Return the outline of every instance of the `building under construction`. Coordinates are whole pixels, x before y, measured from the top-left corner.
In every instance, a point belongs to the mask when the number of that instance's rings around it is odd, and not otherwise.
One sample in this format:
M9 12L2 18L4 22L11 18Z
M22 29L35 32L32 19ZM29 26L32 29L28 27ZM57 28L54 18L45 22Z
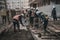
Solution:
M30 7L35 7L33 8L38 7L45 5L50 5L52 1L54 4L60 4L60 0L29 0L29 3Z
M6 0L0 0L0 10L4 8L7 8L6 4Z

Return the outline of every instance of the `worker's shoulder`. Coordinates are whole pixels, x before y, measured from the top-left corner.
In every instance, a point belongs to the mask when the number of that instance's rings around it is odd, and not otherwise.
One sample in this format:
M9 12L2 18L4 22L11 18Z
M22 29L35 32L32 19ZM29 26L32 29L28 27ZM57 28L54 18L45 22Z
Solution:
M14 15L17 16L21 16L19 15Z

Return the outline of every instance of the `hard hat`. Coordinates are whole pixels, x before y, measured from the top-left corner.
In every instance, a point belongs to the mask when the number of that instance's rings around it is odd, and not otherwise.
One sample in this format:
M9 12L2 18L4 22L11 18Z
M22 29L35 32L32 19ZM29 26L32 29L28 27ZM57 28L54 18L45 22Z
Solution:
M30 8L33 9L33 7Z
M33 9L35 9L34 7Z
M36 9L37 10L39 10L38 6Z
M20 14L23 16L24 16L24 14Z
M37 15L42 11L37 11L36 13Z
M54 6L53 4L53 8L57 8Z

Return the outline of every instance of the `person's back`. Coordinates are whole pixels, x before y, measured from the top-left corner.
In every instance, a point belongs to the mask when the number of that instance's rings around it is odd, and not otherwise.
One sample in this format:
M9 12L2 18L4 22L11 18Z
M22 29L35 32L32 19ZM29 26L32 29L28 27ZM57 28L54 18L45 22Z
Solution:
M19 20L19 16L21 15L16 15L12 18L18 20Z
M16 24L17 26L19 31L20 31L20 27L19 22L20 20L20 25L21 23L23 27L24 26L22 22L22 15L23 17L22 13L21 15L18 14L14 16L13 19L14 31L15 33L16 31Z
M20 32L19 20L19 16L21 15L15 15L13 18L13 22L14 28L14 32L16 32L16 24L18 29Z

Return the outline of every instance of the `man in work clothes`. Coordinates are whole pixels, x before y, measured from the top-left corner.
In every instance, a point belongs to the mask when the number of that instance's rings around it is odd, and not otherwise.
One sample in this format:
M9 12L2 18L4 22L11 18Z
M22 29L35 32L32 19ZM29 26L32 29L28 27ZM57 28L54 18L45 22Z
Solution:
M51 14L53 18L54 21L57 20L56 9L57 8L53 7L52 14Z
M48 19L48 15L45 15L44 22L43 27L44 25L44 31L47 32L47 31L46 28L47 30L48 21L49 17Z
M2 9L1 11L2 23L2 24L6 24L6 9Z

